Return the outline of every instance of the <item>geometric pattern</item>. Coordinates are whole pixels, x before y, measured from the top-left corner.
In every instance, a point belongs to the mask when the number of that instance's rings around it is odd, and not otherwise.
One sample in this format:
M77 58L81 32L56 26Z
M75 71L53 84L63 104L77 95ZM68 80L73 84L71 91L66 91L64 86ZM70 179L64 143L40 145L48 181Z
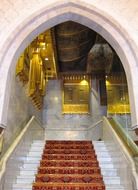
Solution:
M34 190L105 190L105 186L104 184L96 154L93 146L91 141L47 141L43 151L42 158L40 162L40 164L38 168L38 172L36 176L35 181L32 188Z

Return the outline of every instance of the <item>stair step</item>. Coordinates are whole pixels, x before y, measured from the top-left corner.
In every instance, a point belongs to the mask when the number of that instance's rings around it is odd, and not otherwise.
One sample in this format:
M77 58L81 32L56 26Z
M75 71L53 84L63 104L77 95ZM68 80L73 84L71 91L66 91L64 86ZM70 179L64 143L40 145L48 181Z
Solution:
M40 162L40 158L38 161L38 159L36 160L24 160L24 164L37 164L39 167Z
M20 157L11 161L12 167L10 168L18 167L20 171L17 174L17 178L13 180L9 177L7 182L7 186L6 190L10 190L11 185L13 184L12 190L32 190L32 183L37 179L39 184L43 182L43 177L45 181L50 176L51 181L47 183L48 187L52 187L57 188L54 186L62 185L62 188L67 187L67 183L64 183L63 179L67 180L69 176L72 179L69 183L73 185L76 184L84 186L88 188L94 185L100 185L104 188L103 180L106 186L106 190L125 190L122 184L118 173L120 166L119 161L120 163L119 155L117 154L115 149L113 149L111 143L104 143L104 141L93 141L93 147L91 145L91 141L69 141L65 143L65 141L53 141L48 141L46 146L44 141L38 140L33 142L28 150L25 148L17 153L24 155ZM86 184L84 180L85 176L88 181L91 176L92 178L91 180L97 179L97 183L93 181L93 183L90 182ZM97 157L93 154L96 153L101 169L101 171L97 165L94 166L92 165L98 162L94 161ZM34 189L38 189L36 183L34 183L36 186ZM42 152L45 147L45 153ZM95 151L92 151L94 146ZM87 163L89 165L86 167ZM40 160L43 158L43 161ZM13 162L16 161L16 164ZM12 171L11 174L12 177Z
M23 164L20 168L24 169L25 168L31 169L29 168L34 169L35 169L39 166L38 165L37 163L27 163Z
M80 162L76 160L75 161L69 160L65 160L67 161L63 160L59 161L60 160L55 161L51 160L53 161L41 160L40 162L40 166L43 167L91 167L93 166L98 167L99 165L97 160L85 161L80 161Z
M18 175L16 179L24 180L25 179L35 179L35 174L34 176L30 175L22 175L24 174L20 175L22 174Z
M100 168L98 167L66 167L68 168L62 167L39 167L38 169L38 173L45 174L91 174L96 173L94 174L98 173L99 175L100 171Z
M33 185L33 189L36 190L37 190L39 186L40 190L41 188L44 189L45 189L45 186L48 190L49 189L52 187L52 189L61 189L59 188L63 189L61 190L68 189L68 183L56 183L58 184L54 183L34 183ZM84 190L85 188L87 189L91 189L89 188L94 189L101 189L101 190L105 189L104 186L105 185L101 182L102 183L98 183L94 182L96 183L81 183L77 184L73 183L72 182L71 187L76 187L72 189L80 189L81 186Z
M13 184L13 189L16 190L32 190L32 184L26 184L22 183L24 184Z
M110 152L109 154L109 151L97 151L96 149L96 153L97 157L103 157L101 156L106 157L117 157L118 159L118 156L116 152Z
M99 182L99 183L103 182L103 178L102 178L101 174L81 175L69 174L65 176L64 174L57 174L59 175L51 174L37 174L36 177L36 182L42 182L46 179L47 181L45 182L50 183L48 182L53 183L60 183L67 182L71 184L74 183L82 183L95 182Z
M121 166L119 165L113 165L112 163L108 163L106 162L104 163L99 163L99 166L103 169L108 169L119 168Z
M118 176L118 173L116 168L111 169L107 168L106 169L104 168L105 169L101 168L101 172L103 176L108 177L109 176L113 177L114 176Z
M37 171L37 167L35 168L31 167L25 168L27 167L23 168L25 167L20 167L20 173L22 171L26 172L24 171L28 172L33 171Z
M30 156L35 157L41 157L42 151L37 151L39 152L29 152L27 155L27 157L32 157Z
M110 184L106 185L106 190L124 190L126 189L122 186L124 185L114 184L108 185Z
M100 156L102 157L97 156L98 160L98 161L102 163L103 162L118 162L119 158L114 158L108 157L104 157Z
M24 175L29 176L35 175L37 172L38 171L30 170L21 170L20 173L20 175Z
M30 178L19 178L16 180L16 184L32 184L35 181L35 177L33 177L31 176ZM31 177L32 177L32 178Z
M34 157L35 156L29 155L28 155L25 160L29 160L27 161L34 160L40 160L41 158L41 154L39 157L38 155Z
M44 147L43 146L38 148L39 147L34 146L30 148L29 151L37 151L35 152L39 151L42 151Z
M104 181L106 185L113 185L111 184L116 185L120 185L121 184L120 179L121 178L117 176L115 177L103 177Z

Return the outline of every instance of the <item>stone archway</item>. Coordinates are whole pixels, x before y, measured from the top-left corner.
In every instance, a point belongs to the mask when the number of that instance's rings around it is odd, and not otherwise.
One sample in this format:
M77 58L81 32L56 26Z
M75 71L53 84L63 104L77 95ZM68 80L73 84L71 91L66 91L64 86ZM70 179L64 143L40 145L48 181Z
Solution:
M138 77L137 58L135 52L134 45L130 39L131 38L124 29L116 20L112 18L105 12L101 12L93 6L88 6L82 2L68 1L56 1L55 5L54 3L49 3L41 9L39 7L35 10L32 10L32 14L25 19L21 20L18 25L14 26L13 30L9 33L10 37L8 35L5 41L5 45L2 47L0 47L1 53L0 77L0 106L0 123L6 124L8 104L10 93L10 80L14 72L15 68L16 61L20 54L29 43L39 34L45 30L54 26L55 25L65 21L71 20L87 26L88 27L94 30L105 38L112 46L116 51L120 58L123 64L126 73L128 84L129 92L133 126L138 125L138 101L137 97L138 93L138 84L137 86Z

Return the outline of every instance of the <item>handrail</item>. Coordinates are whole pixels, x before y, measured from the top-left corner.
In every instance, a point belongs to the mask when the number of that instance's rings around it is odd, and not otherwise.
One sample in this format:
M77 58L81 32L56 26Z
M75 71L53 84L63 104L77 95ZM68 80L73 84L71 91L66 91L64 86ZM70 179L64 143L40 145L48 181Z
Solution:
M113 118L108 118L108 122L109 121L111 125L117 133L118 134L120 138L123 142L125 146L133 157L138 157L138 148L137 146L131 138L125 131L121 125Z
M98 127L96 126L104 121L102 120L98 120L100 121L95 122L93 125L89 126L87 130L89 130L95 127Z
M110 118L103 117L103 121L107 123L108 126L111 130L114 135L115 139L117 140L118 144L120 147L125 157L129 162L129 166L131 167L131 172L132 172L130 176L132 175L134 177L130 179L133 181L133 186L134 184L136 188L134 189L137 190L138 190L138 175L135 161L134 160L128 149L125 145L121 138L120 137L118 133L113 126Z
M9 158L17 146L24 135L26 131L27 131L30 126L30 125L34 119L35 118L33 115L26 125L19 135L17 137L13 143L11 145L7 151L4 155L0 162L0 170L1 168L0 175L0 182L5 172L6 168L6 164Z

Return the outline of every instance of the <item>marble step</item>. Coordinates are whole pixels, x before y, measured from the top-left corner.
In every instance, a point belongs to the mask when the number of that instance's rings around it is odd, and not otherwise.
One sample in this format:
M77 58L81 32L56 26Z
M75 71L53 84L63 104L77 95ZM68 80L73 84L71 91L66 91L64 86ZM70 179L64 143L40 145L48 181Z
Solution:
M95 146L113 146L112 143L107 143L106 141L106 143L103 141L92 141L92 144Z
M42 151L40 151L34 152L32 151L28 153L27 156L28 157L32 157L30 156L35 157L41 157L42 155Z
M23 164L20 168L22 169L27 168L32 170L33 169L38 169L36 168L40 165L37 163L27 163Z
M36 140L38 141L34 141L30 146L29 142L24 148L23 146L21 150L17 150L17 151L10 160L8 164L8 176L7 174L8 179L6 182L5 190L32 190L32 183L33 183L35 179L35 175L37 172L37 168L39 165L44 146L44 142L42 141ZM14 170L18 172L14 172L15 176L14 178L12 177L13 173L13 169ZM11 167L11 171L10 169Z
M29 156L23 156L16 158L12 159L13 162L25 162L23 163L28 162L32 162L30 161L34 162L37 161L41 159L41 156L37 157Z
M94 146L95 149L97 149L97 151L109 151L116 152L116 151L115 148L114 150L112 146L107 146L109 147L103 146Z
M26 184L22 183L24 184L13 184L12 188L13 186L13 190L32 190L32 184Z
M117 169L116 168L110 169L108 168L104 169L106 168L102 169L101 167L101 172L103 176L108 177L114 177L118 176Z
M121 184L120 179L120 177L116 176L117 177L113 177L109 176L110 177L103 177L103 179L106 185L120 185Z
M93 145L98 147L99 145L99 147L102 146L100 147L104 146L108 147L112 147L114 145L110 142L98 141L92 141L92 143Z
M95 152L97 156L110 157L118 157L117 153L115 152L110 152L110 154L108 150L105 151L97 150L97 148Z
M32 167L28 168L20 167L20 174L24 173L26 175L28 173L32 173L30 172L35 173L37 173L38 168L37 170L38 167L34 168L30 168Z
M100 163L99 161L99 167L100 165L101 169L113 169L114 168L119 169L120 168L120 164L113 164L112 162L108 163L110 162L106 162Z
M40 161L41 157L35 157L29 156L31 157L26 157L25 161Z
M117 186L111 186L113 187L109 186L106 186L106 190L126 190L123 186L119 185Z
M18 175L16 179L19 180L24 180L29 179L27 180L33 179L34 181L35 177L35 174L34 176L30 175L26 175L28 174L24 175L23 174L21 175L22 174Z
M36 151L43 150L44 146L37 148L39 147L34 146L30 148L29 151Z
M117 150L112 147L112 144L106 144L103 142L94 142L95 151L97 155L97 158L99 162L99 166L101 167L101 172L103 176L103 180L104 180L106 186L106 190L125 190L125 189L122 184L121 186L121 181L119 175L119 171L120 167L124 168L123 167L120 163L121 162L120 157L117 151Z
M101 154L101 156L97 156L98 161L101 162L111 162L116 163L120 162L120 158L118 157L114 157L112 158L111 156L107 157L103 157Z
M43 146L41 149L40 147L38 148L34 147L30 149L26 151L27 150L21 150L16 152L15 156L17 157L26 155L31 154L29 155L34 154L36 153L37 155L37 153L40 154L42 154L43 150ZM11 159L12 159L12 158L11 157Z
M33 146L38 147L42 147L46 144L43 142L34 142L30 145Z
M24 160L24 164L35 164L39 165L40 163L40 161L41 159L37 160Z
M36 170L32 169L34 170L30 170L24 169L26 170L21 170L19 175L25 175L30 176L31 175L32 176L36 174L37 172L37 168Z
M31 184L35 181L35 177L34 176L30 176L30 178L17 178L15 185L16 184Z

